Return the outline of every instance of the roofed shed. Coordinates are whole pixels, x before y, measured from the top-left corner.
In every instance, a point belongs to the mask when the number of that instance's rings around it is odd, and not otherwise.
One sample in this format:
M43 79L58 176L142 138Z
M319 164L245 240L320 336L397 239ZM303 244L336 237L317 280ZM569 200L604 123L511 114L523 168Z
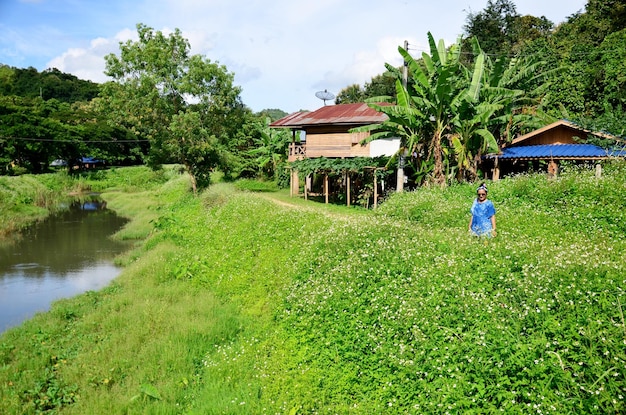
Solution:
M503 147L499 154L492 154L484 157L492 163L493 180L498 180L501 173L513 173L527 170L540 162L547 163L547 171L549 175L557 175L559 162L563 160L569 160L585 162L604 160L610 157L622 157L626 156L624 149L607 149L594 144L583 142L590 136L618 141L617 137L606 133L589 131L568 120L560 120L546 126L516 138L509 144Z

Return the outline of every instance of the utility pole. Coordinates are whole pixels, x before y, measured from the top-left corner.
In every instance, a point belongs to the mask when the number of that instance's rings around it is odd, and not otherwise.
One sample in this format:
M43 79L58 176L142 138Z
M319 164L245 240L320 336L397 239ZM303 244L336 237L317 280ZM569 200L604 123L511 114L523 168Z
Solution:
M403 66L403 77L402 82L405 89L407 88L408 80L408 63L405 58ZM404 41L404 45L403 47L406 52L408 52L408 41L406 40Z
M397 179L396 192L403 192L405 175L404 177L405 155L405 149L401 148L401 152L398 159ZM406 91L408 82L408 63L406 59L405 59L403 64L402 81L403 86ZM406 39L403 46L404 50L408 52L408 42Z

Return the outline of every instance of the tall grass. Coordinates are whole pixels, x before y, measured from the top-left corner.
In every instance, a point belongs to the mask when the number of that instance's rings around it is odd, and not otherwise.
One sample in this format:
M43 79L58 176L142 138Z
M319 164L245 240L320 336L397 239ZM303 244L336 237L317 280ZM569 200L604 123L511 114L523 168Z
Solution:
M86 192L100 192L105 191L134 195L135 201L143 199L141 193L157 188L165 183L173 177L183 178L179 174L176 166L167 166L160 170L154 171L144 166L127 168L115 168L71 175L64 171L49 174L13 176L0 176L0 239L13 234L32 223L43 219L66 204L68 200ZM137 208L133 211L145 210Z
M531 174L489 184L489 195L498 209L498 237L486 241L467 235L470 206L476 187L464 185L394 195L373 212L289 200L280 195L239 192L231 184L216 184L198 197L190 196L186 182L176 176L140 195L137 208L121 193L112 192L118 206L137 218L151 210L137 234L149 236L127 264L125 272L108 288L56 303L50 312L40 315L0 337L0 413L35 413L47 405L64 413L186 413L201 414L318 413L323 414L438 413L623 413L626 409L626 326L624 318L624 202L621 196L626 178L624 165L612 165L600 180L587 171L567 171L555 181ZM43 401L50 394L58 406Z

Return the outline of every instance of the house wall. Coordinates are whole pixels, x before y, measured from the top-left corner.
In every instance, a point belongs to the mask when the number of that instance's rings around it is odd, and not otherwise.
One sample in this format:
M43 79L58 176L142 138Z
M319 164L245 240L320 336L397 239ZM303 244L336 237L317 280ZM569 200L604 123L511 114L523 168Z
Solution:
M391 138L389 139L381 139L375 140L370 143L370 157L387 156L391 156L395 154L399 150L400 146L400 138Z
M353 133L347 131L352 127L348 126L339 127L335 126L322 126L307 129L306 134L306 158L325 157L333 158L366 157L391 156L396 153L400 145L400 139L396 138L392 139L382 139L373 141L365 145L361 145L360 142L369 136L369 132Z
M369 144L362 146L359 142L367 137L368 133L331 132L326 132L318 130L316 132L309 130L306 136L306 158L321 157L356 157L369 156L370 149Z
M575 129L564 126L560 126L544 132L536 136L526 140L524 140L523 145L532 145L555 144L575 144L574 137L578 137L582 139L586 138L586 133Z

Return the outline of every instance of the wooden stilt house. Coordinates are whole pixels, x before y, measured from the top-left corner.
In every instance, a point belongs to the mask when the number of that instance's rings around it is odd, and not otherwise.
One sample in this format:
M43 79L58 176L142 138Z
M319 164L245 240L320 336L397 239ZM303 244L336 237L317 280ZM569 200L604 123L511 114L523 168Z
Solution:
M288 128L292 130L294 139L289 148L288 162L301 159L323 157L332 158L373 157L384 156L391 156L399 150L400 139L378 140L362 145L362 140L368 137L369 133L350 133L351 128L383 122L387 119L386 115L371 108L366 103L354 103L324 106L312 112L299 112L289 115L270 124L274 128ZM291 195L299 194L300 185L297 171L291 171ZM329 194L328 179L326 175L323 190L327 203ZM309 177L304 187L305 196L312 191ZM296 131L300 131L301 140L295 141ZM348 178L348 194L347 200L350 204L349 189L350 183Z

